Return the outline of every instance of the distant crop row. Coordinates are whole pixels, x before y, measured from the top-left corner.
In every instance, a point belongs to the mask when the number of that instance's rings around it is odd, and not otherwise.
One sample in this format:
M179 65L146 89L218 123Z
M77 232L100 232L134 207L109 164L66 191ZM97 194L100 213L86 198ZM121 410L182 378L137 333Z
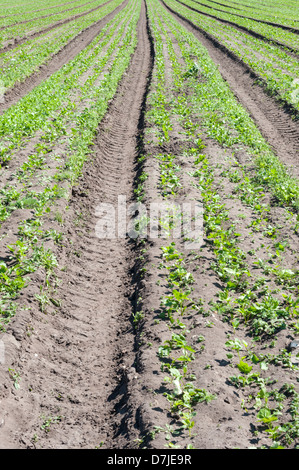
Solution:
M18 1L3 2L2 1L0 5L1 9L1 17L9 16L14 15L12 16L17 16L23 14L36 11L37 10L53 8L53 11L56 7L60 7L63 4L67 4L71 7L77 0L68 1L64 0L58 1L60 0L40 0L38 3L34 1L26 2L26 3Z
M247 12L250 12L250 15L257 18L261 15L264 19L268 17L271 22L270 18L274 19L274 22L279 23L281 19L281 21L285 24L293 21L297 22L299 16L296 10L296 2L290 1L284 1L283 3L278 0L272 1L267 0L257 4L256 0L244 0L240 1L222 0L216 2L210 2L216 4L221 8L224 6L235 9L242 14L243 11L245 16Z
M106 0L94 0L94 2L85 6L80 6L71 12L67 11L42 18L32 19L27 22L14 25L8 27L4 27L0 31L0 48L8 45L19 39L24 37L28 37L29 35L43 30L50 26L68 19L70 17L70 13L75 16L82 14L97 7L106 2Z
M200 8L205 5L210 7L214 10L215 14L221 14L221 12L238 16L240 18L244 17L244 19L252 20L256 19L257 20L290 26L297 28L299 15L296 9L287 8L285 11L284 4L280 5L281 8L275 10L271 5L270 9L266 10L266 7L262 7L257 2L252 6L245 7L243 4L236 3L233 5L225 1L216 2L208 0L195 0L200 6ZM209 11L206 8L205 11Z
M278 27L273 26L248 18L243 18L236 14L236 10L226 13L227 12L218 11L218 9L208 8L204 7L205 3L189 0L183 1L181 2L191 6L203 14L210 15L215 18L232 24L246 29L254 33L257 33L269 40L276 41L287 46L296 51L299 51L299 35Z
M20 22L24 22L28 20L35 20L40 18L44 16L56 15L68 11L68 15L72 14L73 10L79 8L84 4L89 4L91 9L94 3L82 0L78 0L72 4L63 4L64 2L60 5L58 5L54 8L49 7L48 9L40 9L40 5L35 5L35 8L41 11L30 11L24 10L18 14L16 11L12 14L6 16L0 19L0 27L7 27Z
M6 53L0 54L0 68L2 85L6 91L17 83L24 81L27 77L34 73L40 66L46 63L54 55L62 49L65 45L82 31L114 10L117 6L121 4L121 0L114 0L102 8L79 19L53 29L52 31L43 34L34 39L30 39L23 44Z
M296 81L299 71L299 65L298 60L292 57L279 47L255 38L250 35L237 30L231 26L223 24L216 20L209 18L189 9L182 4L174 0L165 0L165 4L172 8L201 29L216 38L218 42L222 44L252 69L265 83L265 85L270 92L277 95L295 108L299 110L299 98L298 85ZM194 4L191 0L184 0L185 5Z

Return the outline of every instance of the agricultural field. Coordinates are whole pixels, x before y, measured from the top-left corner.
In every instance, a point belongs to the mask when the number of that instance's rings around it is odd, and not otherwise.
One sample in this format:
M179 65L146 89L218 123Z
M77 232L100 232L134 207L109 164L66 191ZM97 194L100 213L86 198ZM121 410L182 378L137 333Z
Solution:
M296 0L218 0L76 0L60 3L56 0L14 1L0 3L0 449L205 449L299 449L299 8Z

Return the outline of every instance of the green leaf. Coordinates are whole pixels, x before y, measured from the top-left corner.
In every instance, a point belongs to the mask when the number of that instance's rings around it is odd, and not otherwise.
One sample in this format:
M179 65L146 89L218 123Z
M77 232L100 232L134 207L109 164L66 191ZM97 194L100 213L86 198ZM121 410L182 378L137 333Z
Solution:
M239 364L237 364L238 369L243 373L247 374L252 370L252 366L251 366L247 363L243 361L240 361Z

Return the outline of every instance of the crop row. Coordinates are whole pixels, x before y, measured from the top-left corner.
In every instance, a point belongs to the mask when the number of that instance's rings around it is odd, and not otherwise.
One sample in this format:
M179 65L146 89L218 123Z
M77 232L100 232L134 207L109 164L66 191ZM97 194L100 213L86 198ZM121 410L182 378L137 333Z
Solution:
M1 28L10 26L20 22L24 22L28 20L34 20L38 19L42 17L63 13L67 11L69 12L79 7L82 7L82 4L88 4L90 3L92 8L92 2L87 2L82 0L77 0L74 4L68 5L59 5L54 8L44 9L37 12L33 12L29 11L28 13L23 11L23 13L10 15L0 19L0 26ZM67 13L70 14L72 13Z
M203 15L213 18L222 22L244 30L245 31L264 40L272 42L284 48L289 49L297 54L299 41L298 36L295 32L288 31L278 26L274 26L250 19L234 14L224 12L220 12L211 8L205 8L204 4L198 4L197 0L195 0L190 3L182 2L190 6Z
M286 0L283 4L278 0L273 1L267 0L260 4L257 4L256 0L242 0L241 2L237 2L232 0L226 0L220 3L229 4L230 6L237 5L241 7L247 7L257 9L268 10L275 13L275 15L279 16L280 12L290 14L294 12L295 1L290 0Z
M254 0L238 2L227 0L222 1L220 3L226 6L234 7L238 6L240 10L246 9L256 13L268 15L275 18L275 22L277 18L281 18L289 20L290 17L296 21L298 16L295 10L294 6L294 2L290 1L290 2L286 1L283 4L277 1L273 2L264 2L263 4L259 4Z
M21 149L34 136L37 131L42 132L45 127L52 128L55 136L54 128L60 129L57 121L59 117L55 116L55 123L53 123L53 113L57 112L65 116L67 107L66 102L68 98L79 85L80 76L86 72L89 68L95 65L98 58L98 54L101 49L101 38L106 35L108 24L91 44L86 48L72 61L66 64L57 72L3 114L0 118L0 132L2 143L1 149L2 165L10 160L17 150ZM71 107L72 99L70 99L69 109ZM65 108L61 110L63 103ZM52 94L55 89L55 95ZM94 47L98 44L98 48Z
M198 404L207 404L216 398L204 388L197 386L198 378L193 369L193 363L197 348L190 342L187 318L191 315L195 315L200 309L200 305L191 299L194 281L192 274L188 271L184 252L180 251L170 237L170 233L174 227L175 219L170 223L162 217L157 223L164 228L165 240L157 242L160 248L160 261L156 268L163 273L163 284L159 285L162 292L159 305L155 306L160 311L159 318L154 321L154 328L157 333L162 328L161 323L167 323L169 330L169 338L162 342L156 354L160 362L160 368L165 386L167 390L164 394L170 415L176 424L171 425L158 422L149 432L147 436L152 440L159 434L164 434L167 440L166 447L176 447L173 437L178 436L187 438L186 448L193 448L192 435ZM158 162L159 178L156 188L157 193L163 202L169 202L176 194L181 185L177 173L180 169L174 161L176 155L162 151L171 140L174 125L173 114L177 101L171 88L172 78L166 62L166 52L162 34L165 38L165 31L161 32L159 18L156 12L157 5L153 2L147 2L150 28L155 50L155 62L147 104L145 140L149 139L146 146L151 142L156 152L147 152L141 159L145 158L145 166L153 167L152 159ZM139 178L140 182L136 192L139 201L148 201L147 186L147 179L151 180L153 174L143 172ZM141 310L134 314L134 322L140 326L144 320L144 314ZM175 118L180 118L176 113ZM149 322L153 319L145 319Z
M201 13L212 17L221 21L226 22L234 26L243 28L247 31L259 34L262 37L274 42L276 41L280 44L289 47L293 50L298 51L299 49L299 41L298 34L293 33L286 30L256 21L249 18L244 18L235 13L228 13L212 9L213 8L205 8L204 3L198 4L197 0L189 2L182 2L191 6Z
M218 140L222 144L229 147L241 146L245 145L255 158L256 168L256 177L260 183L269 186L281 204L288 204L298 211L298 181L292 178L291 172L280 163L271 150L268 144L257 129L246 111L237 102L227 86L220 77L216 67L205 52L205 60L202 64L202 70L204 70L207 62L209 69L214 70L213 74L209 75L209 80L205 82L205 87L201 82L200 87L202 98L202 107L198 109L200 113L204 118L203 125L207 128L209 135ZM215 97L214 100L205 101L208 96Z
M196 160L199 167L193 174L199 179L199 188L202 192L205 187L205 203L206 213L204 217L206 222L205 228L209 239L214 239L214 252L216 256L216 261L213 267L224 284L224 289L217 307L217 312L221 311L221 299L225 298L224 304L227 308L228 291L238 306L236 310L228 308L232 323L244 322L246 328L256 340L259 336L267 335L271 336L285 326L286 318L292 323L292 319L297 317L298 300L294 297L292 306L286 304L284 299L288 297L288 288L284 291L287 283L283 283L281 279L282 273L287 272L296 279L291 289L295 294L298 280L298 272L293 272L282 265L279 270L279 260L276 261L276 269L265 270L264 273L274 275L275 283L284 286L280 295L281 301L276 297L277 289L270 290L260 285L261 279L256 279L251 267L250 257L253 253L246 254L239 246L245 234L240 239L232 221L229 225L231 230L224 232L222 226L225 219L230 213L226 211L219 192L219 180L213 184L215 170L205 157ZM267 204L261 204L261 189L254 178L249 181L246 172L234 161L239 171L235 172L228 168L228 172L231 183L237 183L237 190L233 190L233 194L238 193L245 205L249 206L258 217L250 226L258 220L261 225L256 230L269 226L268 214L272 211ZM183 57L190 60L190 56L199 55L196 49L190 50L190 40L187 48L181 39L174 25L171 30L180 45ZM202 107L202 101L200 97L202 90L202 82L199 87L195 79L193 85L195 91L191 100L192 109L197 113ZM275 233L272 249L268 245L268 252L269 258L272 250L272 259L279 258L280 247L284 251L283 244L279 246ZM239 355L240 362L237 367L246 375L250 373L252 365L248 368ZM223 143L223 134L214 136L218 142ZM234 294L239 291L244 292L238 297L234 299ZM270 413L266 405L263 409L266 416ZM262 289L256 297L253 293L255 289ZM265 235L271 237L271 233L264 232ZM238 190L245 189L246 195ZM259 410L258 419L263 414ZM230 143L226 136L224 142ZM226 102L227 107L233 103ZM227 252L225 247L227 239ZM244 344L240 347L244 350ZM275 228L279 233L279 228Z
M214 10L215 13L225 13L235 15L241 18L249 20L249 25L252 20L263 21L279 25L279 24L283 25L292 26L296 28L298 27L298 22L295 21L298 17L296 11L293 10L292 12L288 11L288 14L284 15L281 10L277 11L273 14L273 10L268 12L259 10L255 8L249 7L245 7L241 5L237 7L236 5L232 6L228 4L224 1L219 3L213 1L207 0L195 0L200 5L209 7Z
M194 11L189 9L182 4L172 0L166 0L164 3L174 11L180 14L202 30L211 36L219 43L224 46L236 56L240 60L248 66L265 85L268 91L281 100L287 103L297 110L299 109L298 96L298 87L296 79L298 75L298 61L289 55L279 47L265 42L255 38L232 27L221 23L211 18L205 17ZM185 0L184 3L192 4L190 0Z
M258 203L262 189L260 185L264 185L264 190L270 191L274 189L267 182L268 177L272 174L275 163L285 172L278 160L273 154L248 115L236 101L227 86L223 87L223 81L220 75L215 72L214 64L205 56L201 62L197 61L195 67L193 61L189 61L189 66L194 68L194 73L205 74L205 81L198 83L194 82L193 86L194 92L190 99L192 107L201 121L201 127L205 129L206 133L224 147L237 151L241 149L254 157L257 165L251 173L243 174L235 179L239 184L238 192L242 193L243 189L247 188L243 194L245 202L258 212L269 211L266 206ZM181 46L181 53L186 61L190 60L190 47L193 46L193 53L198 57L203 56L202 48L198 48L198 42L193 40L192 34L189 37L188 46L184 47L175 28L176 22L172 19L172 33ZM286 194L279 195L274 191L275 196L280 199L284 208L288 198ZM295 193L298 190L298 182L293 181ZM272 164L267 167L264 162L269 158ZM187 111L181 107L183 116ZM295 198L294 203L295 210L297 202ZM299 228L295 224L294 231ZM210 91L214 89L214 96Z
M0 68L2 85L6 91L17 83L24 81L27 77L31 75L42 65L47 63L53 55L57 54L66 44L95 22L103 18L114 10L117 6L121 4L121 0L110 2L105 6L99 10L83 17L78 20L58 27L33 39L29 39L28 41L12 50L0 55Z
M64 1L50 0L46 1L44 0L40 0L37 6L36 2L27 2L26 4L18 2L9 2L1 3L1 15L2 17L6 16L15 15L17 16L24 13L31 12L38 10L51 8L55 8L64 4L74 4L77 0L70 1L66 2Z
M43 30L51 26L53 26L57 23L65 21L69 19L70 15L68 11L60 13L43 18L39 18L31 20L27 22L14 25L8 27L4 27L0 31L0 48L3 47L3 48L17 40L19 40L23 38ZM86 6L79 7L72 11L72 16L76 17L80 15L88 14L92 10L100 7L101 4L106 3L106 0L95 0L93 3Z
M170 221L159 220L168 240L160 249L160 263L156 268L163 272L163 282L158 284L162 293L159 305L151 311L160 311L160 319L154 320L156 334L166 321L170 335L161 345L157 353L165 383L169 384L164 395L169 405L169 412L174 425L156 426L148 435L151 439L166 431L167 446L175 447L184 431L188 429L190 441L187 447L192 448L197 439L192 431L200 429L200 420L196 413L206 413L199 403L214 401L214 394L198 385L203 379L205 372L202 368L198 377L198 355L204 354L205 339L202 331L194 344L195 329L192 325L201 314L206 320L206 327L213 328L215 315L225 324L231 325L232 330L223 346L231 367L237 370L238 374L230 378L231 384L240 389L243 409L250 408L255 423L262 423L255 432L271 437L274 448L293 444L298 437L298 392L292 383L280 384L277 390L270 375L278 364L289 370L288 379L292 378L292 371L296 369L288 352L283 347L275 354L262 352L269 340L273 349L278 333L285 329L298 331L298 299L292 296L298 284L298 273L288 269L288 261L282 259L287 246L280 241L278 226L269 228L271 207L261 201L263 194L256 177L249 178L231 153L225 164L216 161L205 142L204 134L223 149L235 149L236 139L242 144L242 150L254 155L251 137L259 135L250 119L228 90L219 73L201 44L172 18L157 1L148 2L148 11L155 48L155 67L148 102L146 142L145 168L156 166L153 160L158 162L159 176L157 191L165 202L180 200L182 192L203 202L204 238L213 251L214 261L211 265L222 287L217 296L207 306L205 298L209 292L201 291L201 298L197 299L199 278L193 263L201 264L200 253L190 263L190 253L185 249L181 239L174 242L170 235L180 219L174 216ZM236 204L249 213L247 223L241 234L237 232L232 217L232 210ZM266 246L270 260L275 260L275 269L259 265L255 254ZM255 228L261 233L262 226L264 230L262 238L252 235L256 243L255 249L245 252L241 245L245 236L248 240ZM143 177L138 193L148 199L147 188L152 175L149 171ZM139 322L152 322L151 318L139 312L134 318ZM181 146L172 151L176 137L179 133ZM232 187L232 203L223 188ZM261 137L256 140L261 149L266 144ZM283 282L284 275L292 277L292 282ZM269 280L262 277L261 272L268 275ZM274 421L280 422L276 427L271 426ZM187 179L185 166L192 181ZM298 225L291 230L298 231ZM236 169L232 172L232 162Z
M45 273L45 281L40 287L41 291L36 296L43 310L51 297L47 291L50 287L50 279L55 279L55 269L59 266L53 252L45 246L51 240L59 244L62 237L58 230L43 230L43 225L50 216L53 225L59 225L62 216L57 214L57 203L67 206L67 200L71 187L80 173L84 162L90 153L90 149L98 124L106 113L109 101L113 98L120 80L127 68L137 43L136 28L141 5L131 1L102 31L100 35L83 51L74 60L67 64L58 72L1 117L3 123L9 113L12 120L17 117L17 110L28 105L32 115L32 127L26 129L26 121L9 128L12 135L18 129L28 142L40 127L41 132L27 160L18 168L14 176L15 184L7 185L2 191L1 218L4 222L12 212L21 212L17 232L17 240L13 243L6 242L3 249L11 253L10 263L1 262L1 323L3 327L15 313L17 308L15 301L30 281L30 275L38 269L43 269ZM39 113L48 110L49 121L44 113L44 125L40 126L41 118ZM44 108L38 108L39 98L45 95ZM24 219L21 214L23 210L28 211L28 218ZM1 232L7 233L5 222L3 223ZM80 74L85 80L80 83ZM59 155L56 145L61 150ZM54 290L55 280L51 286ZM50 91L57 90L55 95ZM20 139L20 133L15 139ZM73 94L77 88L77 95Z

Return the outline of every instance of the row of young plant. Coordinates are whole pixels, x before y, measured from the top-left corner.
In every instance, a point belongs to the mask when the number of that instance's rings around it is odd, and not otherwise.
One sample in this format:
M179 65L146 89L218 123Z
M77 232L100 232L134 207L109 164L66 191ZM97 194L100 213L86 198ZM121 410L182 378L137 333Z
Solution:
M81 6L71 11L67 11L53 15L45 17L38 18L31 21L25 22L20 22L20 24L12 25L7 27L3 26L3 29L0 30L0 48L4 47L12 43L16 40L26 37L34 33L36 33L59 22L67 20L71 15L72 17L87 13L94 9L98 8L104 3L106 3L106 0L94 0L92 4L91 3L85 6Z
M280 13L280 12L285 15L287 15L291 16L291 13L295 12L294 11L294 1L286 1L282 4L277 0L273 2L271 2L268 0L262 5L257 5L256 1L254 0L249 0L251 1L246 1L245 4L255 8L267 9L267 11L271 11L277 15L278 17ZM244 5L244 2L242 2L242 5ZM273 5L273 9L271 10L271 9Z
M267 282L270 272L265 270L266 276L256 276L255 272L248 266L246 253L241 249L237 230L232 223L229 230L223 230L221 223L229 219L229 213L221 202L217 188L220 182L214 180L213 168L204 156L194 176L199 179L199 187L205 200L205 228L208 239L212 241L216 262L212 267L225 287L211 310L221 315L224 321L230 322L236 335L229 337L226 344L228 351L227 358L235 363L240 373L230 377L231 383L238 388L248 387L242 407L255 407L257 420L265 424L263 429L273 440L273 446L295 444L299 436L298 393L293 383L280 384L278 389L273 388L275 374L279 365L290 370L298 370L297 365L292 363L291 352L284 348L275 353L265 351L265 341L269 341L269 347L274 348L277 333L286 328L293 335L298 333L298 297L285 293L285 284L283 289L271 289ZM281 270L282 273L290 273L293 278L292 289L298 289L298 274L288 270ZM243 328L245 328L252 344L239 338ZM292 396L291 406L296 402L296 409L288 416L289 396ZM274 421L281 421L273 430L272 426ZM290 374L288 380L294 380L294 375ZM271 372L264 372L270 368Z
M69 153L69 143L74 139L76 122L74 122L74 115L79 117L86 106L90 107L90 100L97 96L101 75L108 72L110 64L117 52L117 48L121 45L127 26L126 26L132 11L124 11L103 30L101 34L102 40L97 39L90 51L91 62L85 61L85 65L89 63L89 68L83 70L88 74L81 83L81 76L77 85L77 94L73 88L69 97L64 102L65 108L58 110L43 130L36 139L29 141L29 152L27 151L27 161L25 158L14 161L13 172L6 168L2 173L3 187L1 191L1 221L3 222L17 209L36 207L40 198L39 194L53 181L59 182L66 181L72 175L71 160Z
M3 172L3 181L15 179L13 187L10 182L5 185L2 191L8 211L13 210L15 205L22 207L21 201L27 191L33 191L34 186L41 187L46 186L49 170L52 170L52 178L61 181L68 178L67 169L62 166L66 164L68 153L67 144L74 136L75 131L74 115L79 116L81 111L90 106L92 101L99 91L102 77L107 73L117 53L117 49L121 46L127 31L133 11L130 7L121 12L103 28L100 34L88 48L88 54L85 49L80 55L84 65L82 69L77 69L77 76L75 75L74 87L69 90L69 95L64 98L64 108L58 110L51 114L43 130L39 130L38 135L29 140L30 154L25 162L19 157L11 161L12 167L12 174L7 167ZM9 199L14 201L13 206L8 206ZM23 151L28 154L26 144ZM56 153L56 148L59 148L59 154ZM15 197L18 191L20 198Z
M298 212L298 181L291 176L291 172L278 159L273 153L269 145L261 135L248 114L237 101L205 50L192 34L186 32L180 25L179 29L188 35L188 45L182 49L185 59L189 60L190 70L193 66L195 74L200 73L204 80L200 82L194 82L194 88L196 92L196 102L192 103L202 120L202 124L208 135L227 148L231 148L235 151L244 150L252 157L256 166L254 174L250 179L252 183L257 182L266 189L272 191L275 197L283 207L289 206L291 210ZM167 20L171 21L173 33L179 42L179 38L176 33L177 22L169 16ZM188 58L188 52L191 44L194 54L198 58L196 63ZM185 108L182 112L188 112Z
M21 292L30 282L30 274L43 267L45 274L45 281L37 298L42 308L51 300L57 303L51 294L51 289L55 289L55 282L50 285L50 280L55 280L54 271L58 267L58 263L52 250L46 248L46 241L53 240L59 244L62 240L62 234L55 229L43 230L44 223L52 216L52 224L56 222L57 227L62 221L62 215L56 215L56 209L58 201L61 197L69 198L70 189L81 172L82 166L90 154L90 147L92 143L99 123L107 111L109 102L113 97L117 89L118 84L127 68L137 43L136 27L140 11L140 2L130 1L125 14L123 11L112 21L114 29L106 27L115 37L103 58L98 55L101 48L97 39L91 47L98 47L97 61L98 67L94 71L94 76L87 80L80 90L85 107L81 109L73 104L65 109L66 118L63 122L63 112L58 120L57 133L53 134L53 128L49 125L44 130L44 144L37 144L35 154L28 158L27 165L23 165L21 181L25 181L25 190L20 198L20 193L12 194L13 189L3 191L3 197L11 197L10 201L12 211L21 208L30 208L28 218L19 222L18 227L18 238L16 242L6 247L11 253L10 263L1 262L0 286L1 296L1 328L5 328L11 317L14 316L19 305L17 301ZM49 153L54 145L60 135L66 135L70 120L72 124L71 135L68 134L67 145L63 159L57 173L51 176L35 191L30 191L30 179L35 171L39 171L44 165L45 175L47 171L47 165L44 160L45 155ZM110 60L109 66L100 82L100 87L92 84ZM121 27L115 34L122 18L126 14L127 23L123 25L125 33ZM73 60L73 66L85 58L83 54ZM67 208L67 199L62 205ZM6 228L3 224L2 231ZM104 39L102 46L106 43Z
M198 380L193 368L196 350L190 342L187 318L191 315L196 314L201 310L201 304L191 298L193 289L194 279L187 266L186 256L179 248L181 241L174 242L171 237L171 233L177 223L174 216L169 225L169 220L159 219L159 224L168 238L165 245L161 246L161 261L157 268L164 273L164 283L163 288L167 293L162 295L160 302L160 314L158 322L163 321L168 325L170 338L163 342L157 351L157 355L161 363L161 371L163 375L163 384L169 384L168 391L164 395L168 403L170 420L175 421L175 425L155 426L146 436L153 440L158 433L165 433L166 446L172 448L179 447L175 441L176 437L187 438L186 448L193 449L193 431L197 409L199 403L208 403L217 397L195 384ZM161 148L161 153L145 156L146 159L153 158L159 160L159 179L157 191L164 202L175 200L180 183L175 173L179 169L174 162L175 155L163 152L163 147L170 141L173 128L173 112L177 104L177 100L170 89L168 73L165 62L165 50L158 18L153 2L147 2L147 9L150 29L154 44L155 56L155 63L147 105L146 122L150 127L145 137L153 140L155 148ZM148 176L143 171L136 194L139 201L147 197L144 187ZM140 321L139 317L135 315L135 320Z
M0 19L0 27L6 27L23 21L37 19L44 16L53 15L60 13L64 13L65 11L69 11L78 7L81 7L83 2L82 0L78 0L71 4L59 4L54 6L56 7L50 6L47 8L38 8L39 11L30 11L30 7L29 9L21 12L14 12L5 16ZM35 4L35 9L37 6Z
M279 3L260 4L254 0L246 2L238 2L238 6L235 2L224 0L221 2L221 6L228 8L232 11L233 9L244 12L248 17L247 13L250 12L253 17L276 22L286 21L286 22L294 20L294 21L298 21L299 17L298 13L294 9L292 3L284 2L283 4ZM209 3L217 3L212 1Z
M119 1L113 1L97 11L83 17L77 20L55 28L51 31L29 40L10 51L0 54L0 69L2 86L6 92L17 83L23 82L26 78L30 76L40 67L45 64L56 54L74 38L80 34L84 30L110 13L123 2Z
M39 123L33 123L33 130L32 134L23 129L22 137L27 134L29 138L23 141L25 151L28 142L32 148L32 143L36 142L35 148L36 154L30 155L28 162L23 164L23 168L18 168L18 174L23 182L25 175L24 169L34 168L34 161L38 162L39 157L52 151L57 144L58 138L63 136L72 137L74 129L67 129L67 124L72 121L72 116L86 105L81 94L91 93L97 88L95 84L99 76L117 51L117 46L120 41L125 30L125 23L133 12L126 9L111 21L94 41L71 62L65 65L63 69L55 74L46 82L47 94L42 84L10 110L2 116L4 123L10 112L14 119L18 119L19 106L28 110L33 101L38 107L31 109L38 118L40 113L45 116L45 109L38 110L39 97L46 95L45 100L48 104L59 95L61 89L59 85L72 72L72 79L66 88L62 88L66 93L60 101L54 103L48 114L49 118L45 120L43 129L39 129L36 141L32 141L36 129ZM12 137L14 126L21 128L19 121L14 121L13 126L7 129ZM53 86L56 86L56 97L51 92ZM5 181L6 169L2 173L2 180ZM64 108L59 110L60 104L64 103ZM37 93L37 99L33 96ZM18 154L18 165L20 159ZM9 174L9 179L13 175Z
M262 186L271 191L282 206L287 206L294 211L298 211L298 191L299 187L297 179L293 177L291 172L273 153L269 145L262 136L245 109L238 103L228 86L222 78L217 68L202 45L192 34L188 33L188 39L193 48L197 58L196 65L192 62L204 78L203 82L195 84L198 98L197 110L202 119L203 125L207 133L225 147L232 148L236 151L244 149L252 156L255 167L255 178ZM176 20L168 16L173 25L178 25ZM170 4L170 0L164 3Z
M95 67L102 52L103 43L102 42L104 37L106 45L113 36L114 31L109 29L111 25L114 25L123 18L121 13L111 20L96 38L82 51L71 61L65 64L60 70L53 74L50 78L43 82L30 93L0 116L0 127L1 145L0 150L1 164L4 166L35 136L37 132L40 134L52 128L52 137L46 140L49 142L55 141L56 137L59 133L60 122L59 115L65 118L66 114L72 110L72 97L75 90L81 90L80 80L83 75L91 69ZM97 70L95 70L94 77L97 78ZM126 8L123 14L126 14L128 10Z
M234 13L226 12L222 9L218 9L217 5L205 7L205 3L197 2L199 1L195 0L190 3L181 2L190 6L202 14L210 17L232 26L235 28L243 30L247 33L251 34L268 43L277 45L286 50L286 52L290 51L296 54L298 53L299 49L298 35L294 32L286 30L278 25L271 25L246 17L235 10Z
M17 16L31 12L36 12L36 10L42 10L40 9L46 10L50 8L57 8L57 0L49 0L47 1L43 0L39 0L38 5L36 3L32 2L24 4L17 1L13 1L9 2L1 3L1 17L12 16ZM73 0L66 3L71 4L77 2L77 0ZM60 5L63 3L67 2L61 2Z
M272 249L276 257L280 256L285 249L285 243L278 241L282 238L279 236L280 228L271 226L270 221L271 206L260 199L263 197L262 189L256 181L255 177L249 178L246 174L246 170L232 157L232 163L236 170L229 168L222 172L221 176L226 177L235 184L234 193L231 197L238 198L252 210L255 216L252 221L251 226L254 231L260 231L264 230L264 234L268 239L272 240ZM267 267L266 272L274 275L279 285L284 284L286 288L296 292L296 286L298 282L298 273L287 270L280 269L276 264L275 268ZM187 108L191 101L192 108L197 115L200 110L201 100L199 88L197 85L198 80L196 74L189 73L189 81L193 80L192 87L194 92L185 104ZM176 32L177 26L172 31L180 45L180 49L185 60L190 67L193 62L193 56L196 52L194 49L190 51L190 44L188 41L188 47L183 46L186 38L180 41L180 36L182 32ZM298 231L298 218L292 217L292 213L287 213L287 218L295 222L292 228L296 234ZM179 87L184 85L182 81L177 83ZM179 64L177 68L178 78L180 73ZM189 124L192 132L192 126L190 122ZM183 97L180 104L182 106ZM221 139L219 142L224 143ZM241 278L243 273L240 273Z
M188 8L189 0L184 1L184 4L173 0L166 0L164 3L170 7L175 12L177 12L229 50L252 70L269 92L279 100L291 106L295 115L299 106L297 97L298 87L296 80L298 76L298 61L280 47L274 44L270 44L238 30L231 26L222 23L212 18L209 18Z
M257 3L257 0L246 1L238 2L238 8L241 10L248 11L248 10L252 11L254 17L257 13L260 15L264 15L264 19L266 16L273 18L274 15L275 21L278 19L291 20L298 21L298 15L294 8L294 2L286 2L282 3L277 1L275 2L263 2L263 4ZM236 7L236 2L225 0L220 1L224 6L228 6L232 8Z
M226 231L221 227L222 222L229 219L214 182L213 167L209 164L207 156L202 154L203 144L196 132L199 122L192 122L193 117L189 110L195 110L186 96L197 96L194 90L198 69L194 61L194 51L190 46L188 35L174 21L172 35L176 32L179 45L185 48L185 67L180 66L173 49L171 40L167 40L168 54L171 59L178 100L169 95L169 90L163 89L163 79L160 83L159 94L155 93L149 118L155 126L165 122L171 123L171 111L179 117L187 134L198 146L186 152L186 157L195 156L195 170L193 174L203 198L205 211L204 218L206 235L212 244L217 261L214 268L225 287L215 304L224 321L230 321L235 331L245 325L249 333L256 337L265 335L270 337L282 328L287 318L291 321L296 318L298 302L285 309L271 294L268 289L259 292L258 297L254 292L260 284L254 287L251 294L245 290L250 286L240 283L243 274L248 274L248 268L244 261L246 257L239 246L238 237L233 224L230 230ZM180 420L181 425L190 431L194 425L193 412L195 403L209 394L201 389L190 396L197 397L193 403L190 397L188 370L187 366L193 361L195 350L187 342L185 333L184 314L189 314L188 309L198 310L198 304L191 301L190 296L193 281L192 276L185 268L184 257L172 243L162 248L164 261L162 266L168 270L167 285L171 293L163 298L161 304L163 317L170 322L170 328L181 328L185 334L179 335L175 334L159 348L159 355L163 363L162 370L169 370L169 377L165 379L172 383L174 388L172 394L166 394L168 400L176 405L171 408L176 416L184 417L187 409L187 421ZM266 425L261 429L268 433L273 440L273 447L279 447L278 439L287 445L292 444L298 436L298 395L293 384L286 384L278 390L273 388L267 389L271 384L271 380L259 372L267 369L271 361L293 368L289 355L283 351L281 355L258 355L248 348L247 342L235 338L227 340L227 349L238 352L238 361L236 365L241 373L231 378L231 382L238 387L251 386L249 400L254 400L257 413L257 421ZM158 155L162 162L161 183L162 194L175 194L181 183L178 177L180 169L174 165L175 156ZM152 30L154 34L157 58L157 70L160 70L160 77L164 77L163 69L164 63L161 36L168 38L169 29L159 29L155 26L153 12L149 9ZM171 130L171 124L160 128L160 143L169 141ZM290 419L286 421L285 412L281 423L273 428L272 424L287 408L283 401L290 403ZM252 187L256 190L253 207L257 208L258 187L248 186L247 194L252 196ZM166 23L167 18L156 3L154 7L156 15L160 15ZM184 93L183 78L189 80L188 89L189 93ZM173 186L173 171L176 171L177 181ZM240 349L245 349L245 355L240 355ZM178 365L181 360L183 364L182 371ZM168 28L172 24L168 17ZM229 350L228 356L232 359L232 354ZM264 299L259 303L259 295ZM161 22L155 18L161 28ZM258 370L251 373L253 367ZM192 394L195 386L191 386ZM188 383L186 393L184 388Z
M217 262L214 268L222 282L226 285L217 306L217 312L225 316L231 317L235 329L242 321L250 333L256 340L263 335L270 337L288 325L298 331L297 313L298 309L298 298L283 293L281 301L264 285L257 296L253 292L260 287L260 278L256 280L251 287L244 279L244 273L253 280L255 276L248 272L248 264L246 264L246 254L239 248L238 235L232 223L230 230L224 232L220 223L227 219L228 214L219 194L219 180L213 185L213 168L208 162L206 156L195 161L201 168L194 172L194 176L199 179L199 187L205 202L204 206L206 212L204 216L206 234L213 242ZM244 200L266 224L269 207L260 204L260 188L249 181L239 164L239 170L237 182L242 181L241 186L247 196ZM275 441L279 438L289 444L298 438L298 405L296 411L289 422L276 426L274 432L267 431ZM186 36L182 41L182 33L173 27L172 32L179 44L183 56L189 66L194 62L195 50L189 44L186 48ZM269 408L267 399L273 392L265 396L264 406L259 407L258 418L266 424L278 419L274 411ZM194 91L189 105L193 111L197 113L196 99L201 104L198 82L197 78L190 74L189 79L191 87ZM278 276L278 281L295 293L298 287L298 274L288 270L282 270L286 276L293 279L289 285ZM252 360L252 353L241 358L239 353L238 367L247 378L253 366L243 360L248 357ZM276 361L293 368L290 358L290 353L284 350L276 357ZM265 363L273 361L273 355L268 357L261 355L258 360L255 354L252 363ZM228 346L233 348L244 347L239 341L228 342ZM279 251L279 244L274 237L274 259ZM294 398L298 403L298 395L294 388L290 386L286 390L291 390ZM243 293L234 299L234 295L240 290ZM282 410L281 405L277 411L278 416ZM235 301L237 307L230 308ZM245 377L241 375L241 384ZM279 271L276 266L276 270L275 275ZM256 376L252 373L255 381Z
M273 34L276 34L274 27L266 23L272 23L277 26L282 25L286 25L287 27L297 29L298 27L298 23L296 23L296 17L299 18L295 11L294 13L289 12L289 16L278 15L280 16L266 14L256 9L246 8L237 8L225 5L225 2L220 5L208 0L195 0L200 6L207 7L202 11L208 11L207 8L213 9L213 14L218 15L219 13L222 19L222 13L225 13L224 19L231 19L234 21L240 22L239 24L254 28L255 31L260 32L264 31L271 34L271 30L273 29ZM277 35L283 33L278 31ZM280 38L283 38L282 34Z

